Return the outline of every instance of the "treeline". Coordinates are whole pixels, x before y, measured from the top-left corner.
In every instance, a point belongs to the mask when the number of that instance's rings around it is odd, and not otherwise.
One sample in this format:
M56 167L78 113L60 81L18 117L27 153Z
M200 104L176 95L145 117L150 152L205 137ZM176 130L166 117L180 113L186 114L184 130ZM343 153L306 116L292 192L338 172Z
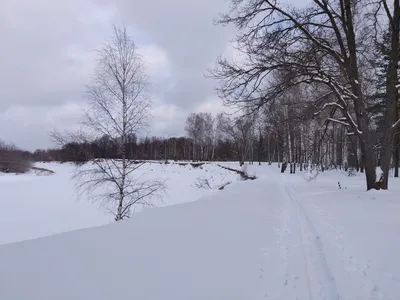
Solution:
M172 137L168 138L156 137L139 138L134 135L129 135L125 148L126 158L134 160L180 160L203 161L238 161L241 166L245 163L278 162L293 164L297 164L300 170L306 165L311 164L322 169L351 169L364 172L364 162L358 139L354 136L346 134L346 128L332 122L326 122L325 116L310 118L306 113L298 114L295 103L291 105L281 105L272 111L266 111L255 116L251 114L234 117L221 113L214 117L209 113L191 113L187 119L185 129L187 137ZM91 141L79 139L66 143L62 147L31 152L19 150L14 146L0 143L0 169L4 172L14 172L21 166L29 166L28 161L45 162L53 161L83 163L95 158L117 159L122 157L116 140L106 136ZM398 167L398 157L394 156L392 167ZM380 132L376 131L376 142Z
M236 160L233 142L226 140L227 141L220 140L207 149L198 147L197 142L190 138L184 137L173 137L169 138L153 137L148 137L141 139L134 137L125 145L127 159L142 160L178 160L209 161L213 160L226 161ZM123 154L119 151L118 144L111 138L105 136L90 142L70 142L58 149L38 149L31 154L33 160L48 162L53 161L82 163L95 158L118 159ZM261 159L266 160L265 156Z
M282 97L276 97L273 109L260 109L257 114L253 113L246 113L235 117L220 113L214 118L208 113L194 113L189 116L186 123L186 132L193 142L193 147L198 155L205 154L213 159L213 145L224 143L233 160L239 161L241 165L246 161L252 162L256 161L279 162L298 165L301 169L306 165L312 165L322 170L329 169L353 169L364 173L365 166L360 143L356 136L349 135L345 127L329 120L329 114L321 112L317 115L313 115L313 108L308 106L303 99L312 97L300 89L293 89L285 92ZM398 156L394 155L392 165L395 169L395 176L398 176ZM379 147L379 127L376 128L374 141ZM379 160L379 151L376 151L376 159ZM396 143L395 148L397 152L400 145ZM216 159L220 159L217 154Z
M0 140L0 172L7 173L24 173L28 171L31 167L33 158L32 159L32 154L28 151L24 151L18 148L12 144L8 144Z
M312 164L322 169L352 169L363 172L364 164L358 140L353 136L347 134L344 127L331 122L326 122L324 115L313 118L303 112L299 116L296 105L281 105L272 111L264 111L256 116L251 114L234 117L221 113L214 117L209 113L193 113L188 116L185 127L186 137L172 137L168 138L156 137L139 138L132 134L127 139L125 146L125 154L128 159L139 160L180 160L203 161L237 161L242 165L246 163L277 162L297 164L301 170L304 165ZM122 154L118 146L118 141L107 136L90 141L80 139L66 143L59 149L36 150L31 156L34 161L54 161L83 163L94 158L119 159Z

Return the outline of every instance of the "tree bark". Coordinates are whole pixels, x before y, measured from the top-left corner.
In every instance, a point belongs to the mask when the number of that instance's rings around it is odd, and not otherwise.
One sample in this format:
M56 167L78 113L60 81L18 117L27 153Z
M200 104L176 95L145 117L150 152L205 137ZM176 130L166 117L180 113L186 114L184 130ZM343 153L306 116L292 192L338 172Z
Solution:
M387 77L387 85L386 89L387 95L386 103L385 107L386 111L384 129L381 145L380 165L383 175L381 186L382 189L388 189L388 181L390 168L390 164L393 153L393 143L395 131L392 127L396 120L397 114L396 112L398 99L398 90L396 86L398 83L398 73L399 51L400 15L400 0L393 0L393 12L392 19L390 23L391 37L390 53Z
M399 134L397 134L395 139L396 143L394 157L394 177L399 177L399 162L400 156L399 139Z

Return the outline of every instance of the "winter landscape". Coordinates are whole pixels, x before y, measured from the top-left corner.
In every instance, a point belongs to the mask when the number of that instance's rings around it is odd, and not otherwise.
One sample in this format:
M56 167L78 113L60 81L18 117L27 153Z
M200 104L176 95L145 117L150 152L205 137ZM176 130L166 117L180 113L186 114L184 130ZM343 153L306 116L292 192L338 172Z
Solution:
M4 42L0 50L0 225L0 300L90 299L253 300L267 299L328 300L349 299L400 300L400 185L399 172L400 150L400 82L398 68L400 60L400 0L355 1L351 0L255 0L151 1L104 0L100 1L5 0L0 11L0 29Z

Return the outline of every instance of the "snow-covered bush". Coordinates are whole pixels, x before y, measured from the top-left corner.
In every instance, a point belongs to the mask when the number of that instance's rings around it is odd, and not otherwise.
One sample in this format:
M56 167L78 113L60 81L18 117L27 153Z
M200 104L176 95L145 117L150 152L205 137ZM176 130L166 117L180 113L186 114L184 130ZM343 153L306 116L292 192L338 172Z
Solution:
M201 178L197 178L196 182L194 183L197 188L210 189L212 189L210 182L212 178L200 177Z
M347 172L347 175L350 177L356 176L356 170L353 168L349 168Z

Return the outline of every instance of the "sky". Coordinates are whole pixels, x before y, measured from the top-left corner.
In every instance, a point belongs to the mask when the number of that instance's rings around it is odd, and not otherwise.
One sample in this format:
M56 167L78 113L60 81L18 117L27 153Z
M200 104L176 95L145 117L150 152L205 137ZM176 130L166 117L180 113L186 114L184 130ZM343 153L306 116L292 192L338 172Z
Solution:
M229 56L232 52L229 41L233 38L234 33L233 29L214 25L212 21L218 18L219 13L228 11L228 0L149 0L1 0L0 19L0 35L2 39L0 49L0 139L15 144L23 149L32 150L54 146L48 134L54 129L73 131L78 129L85 103L84 93L94 67L95 50L100 48L111 35L113 23L118 26L126 25L130 35L137 44L146 64L151 86L151 96L153 100L151 130L148 134L156 136L174 136L183 135L185 119L190 112L210 112L214 114L222 109L222 104L214 92L215 82L205 76L207 69L213 66L219 55Z

